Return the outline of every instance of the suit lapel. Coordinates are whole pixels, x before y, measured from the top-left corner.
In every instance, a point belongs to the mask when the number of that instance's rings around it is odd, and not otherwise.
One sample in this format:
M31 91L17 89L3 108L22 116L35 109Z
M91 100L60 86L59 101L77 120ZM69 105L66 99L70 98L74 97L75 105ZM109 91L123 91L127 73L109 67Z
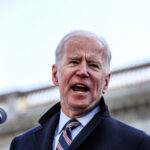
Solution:
M99 114L96 114L94 117L83 129L77 136L73 141L71 144L69 148L69 150L74 150L78 148L81 144L82 143L86 140L95 129L97 126L101 124L101 123L104 119L104 117L100 117Z
M53 139L55 131L56 128L58 123L59 117L59 113L56 114L48 121L44 124L43 124L41 128L35 132L35 140L36 146L38 150L52 150L53 143Z

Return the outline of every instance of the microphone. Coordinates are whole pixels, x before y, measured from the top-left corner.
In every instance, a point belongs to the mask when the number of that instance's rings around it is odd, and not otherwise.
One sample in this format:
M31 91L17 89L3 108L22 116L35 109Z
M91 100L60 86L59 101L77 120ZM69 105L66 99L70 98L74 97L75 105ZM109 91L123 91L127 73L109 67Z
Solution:
M5 110L0 107L0 124L4 123L6 121L7 117L7 115L5 111L3 111Z

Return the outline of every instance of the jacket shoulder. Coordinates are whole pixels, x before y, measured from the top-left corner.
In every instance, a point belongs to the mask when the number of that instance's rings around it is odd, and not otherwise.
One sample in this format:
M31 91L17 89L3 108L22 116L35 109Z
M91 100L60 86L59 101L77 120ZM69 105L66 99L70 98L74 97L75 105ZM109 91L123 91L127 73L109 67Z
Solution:
M126 124L120 121L115 119L116 118L109 117L111 118L107 118L106 121L107 123L105 125L110 127L106 127L109 128L109 133L112 133L116 135L113 137L119 137L121 138L117 140L121 140L129 144L130 146L130 144L134 144L138 149L139 147L139 150L149 150L150 148L150 135L149 135L145 132L141 130Z
M31 148L35 149L34 146L34 133L40 129L41 128L43 127L39 126L41 125L37 126L25 132L24 133L17 136L13 138L13 139L10 146L10 150L24 150L28 149L29 146L29 149L33 149Z

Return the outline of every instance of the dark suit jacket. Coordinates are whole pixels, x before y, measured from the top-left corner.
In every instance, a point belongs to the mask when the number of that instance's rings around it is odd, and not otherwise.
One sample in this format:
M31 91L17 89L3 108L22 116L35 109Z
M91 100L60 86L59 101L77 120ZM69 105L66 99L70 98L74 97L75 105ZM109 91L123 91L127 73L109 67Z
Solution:
M94 117L83 129L76 137L71 144L69 150L150 150L150 138L147 134L142 131L138 130L112 118L109 113L108 109L105 103L103 98L102 98L99 105L101 111L94 116ZM53 137L54 137L55 130L57 126L59 118L60 107L60 103L58 103L48 111L39 121L40 125L21 135L13 139L12 144L11 142L10 150L52 150Z

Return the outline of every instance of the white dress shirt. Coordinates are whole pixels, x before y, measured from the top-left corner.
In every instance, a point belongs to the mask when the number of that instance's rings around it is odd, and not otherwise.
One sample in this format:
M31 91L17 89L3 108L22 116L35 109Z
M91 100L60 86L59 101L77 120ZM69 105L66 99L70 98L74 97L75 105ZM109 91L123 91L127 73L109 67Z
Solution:
M80 123L80 125L71 132L72 140L77 136L77 135L86 125L94 116L96 113L100 111L99 107L97 105L97 107L87 114L86 115L79 118L76 118L76 121L77 119ZM60 136L62 132L62 130L64 126L71 118L70 118L65 114L64 113L61 108L60 115L60 119L57 127L55 133L53 143L53 150L56 150L57 144Z

